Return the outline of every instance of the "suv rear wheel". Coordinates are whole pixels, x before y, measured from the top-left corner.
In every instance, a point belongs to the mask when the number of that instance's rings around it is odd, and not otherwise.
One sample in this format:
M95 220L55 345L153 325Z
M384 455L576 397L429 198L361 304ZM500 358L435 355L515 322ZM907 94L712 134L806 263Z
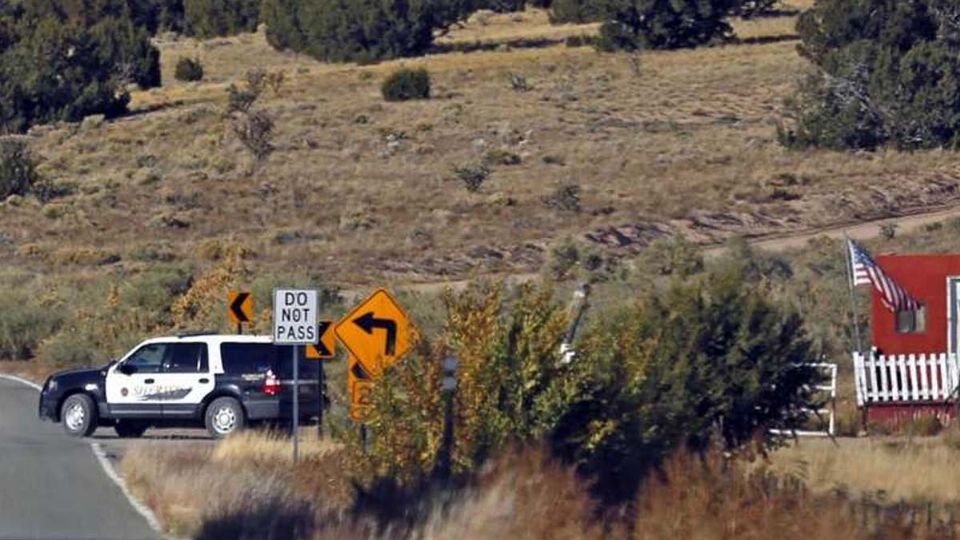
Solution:
M229 397L222 397L214 400L207 408L205 414L205 425L208 432L215 438L223 438L237 430L242 429L245 423L245 419L243 410L240 404L236 399Z
M98 420L96 408L92 399L87 394L75 394L68 397L64 402L61 407L60 415L65 432L69 435L75 437L86 437L92 435L96 429Z
M136 438L141 437L149 426L143 422L128 420L118 420L115 426L115 430L118 436L122 438Z

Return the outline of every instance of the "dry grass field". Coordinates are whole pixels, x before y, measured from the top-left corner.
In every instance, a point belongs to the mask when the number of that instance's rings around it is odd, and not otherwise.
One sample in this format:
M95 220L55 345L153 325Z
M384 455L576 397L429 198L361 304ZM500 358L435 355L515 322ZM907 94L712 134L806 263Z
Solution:
M812 490L819 493L829 493L839 490L861 495L874 495L886 501L895 502L900 500L945 503L956 502L960 497L960 455L956 430L952 429L936 437L882 437L826 439L806 439L774 453L772 457L773 470L780 474L798 476Z
M660 234L681 234L698 243L716 243L732 236L780 233L944 206L956 202L958 169L951 153L934 151L905 154L889 151L859 154L786 151L775 140L783 100L805 67L792 38L793 16L735 22L744 44L642 55L600 54L589 47L548 46L447 53L371 66L323 65L305 57L272 51L259 33L203 42L168 38L161 42L166 86L133 95L134 114L110 123L39 128L31 136L45 176L72 188L74 193L46 204L15 198L0 205L0 257L8 264L81 276L137 268L133 254L150 246L171 252L175 258L202 263L212 244L236 240L251 250L255 270L308 270L335 284L405 283L537 271L552 244L566 237L597 244L612 254L632 253ZM268 91L258 105L276 118L275 154L256 172L224 116L225 87L253 68L284 71L285 82L278 92ZM451 44L520 37L552 39L592 31L592 27L551 27L541 11L517 15L484 15L442 39ZM433 100L386 104L378 94L382 78L401 65L427 67L433 76ZM181 56L200 57L208 76L202 83L174 82L171 68ZM492 172L478 193L469 193L452 170L487 162ZM565 186L579 187L579 204L555 204ZM511 86L514 73L527 79L526 92Z
M779 538L785 540L936 539L957 538L955 473L956 459L940 439L909 442L901 440L842 440L840 449L827 448L830 441L802 441L802 445L774 454L771 465L727 461L714 454L702 459L686 455L676 456L650 478L631 508L598 514L582 477L535 448L509 452L482 470L468 488L438 493L419 499L409 496L382 500L394 514L411 518L378 525L378 512L353 499L349 453L343 448L307 440L305 459L295 467L289 460L290 441L255 432L229 438L215 446L180 447L138 446L126 455L121 466L130 486L154 511L172 534L202 539L239 538L299 538L353 540L376 538L399 538L492 540L506 538L586 540L608 538L647 540L682 538L701 540Z

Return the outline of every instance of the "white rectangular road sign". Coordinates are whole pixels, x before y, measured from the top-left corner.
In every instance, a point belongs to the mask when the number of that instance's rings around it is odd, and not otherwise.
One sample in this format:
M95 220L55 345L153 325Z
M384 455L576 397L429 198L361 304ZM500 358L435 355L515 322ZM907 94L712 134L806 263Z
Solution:
M317 308L317 290L274 289L274 322L273 341L277 344L294 345L317 344L319 337L317 330L318 325Z

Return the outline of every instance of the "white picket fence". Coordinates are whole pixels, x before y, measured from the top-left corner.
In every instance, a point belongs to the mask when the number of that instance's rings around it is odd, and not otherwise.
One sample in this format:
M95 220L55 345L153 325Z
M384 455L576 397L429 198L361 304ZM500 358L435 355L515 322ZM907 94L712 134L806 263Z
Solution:
M886 403L940 402L956 398L956 390L960 381L960 368L956 354L940 353L936 354L880 355L854 353L853 357L858 405Z

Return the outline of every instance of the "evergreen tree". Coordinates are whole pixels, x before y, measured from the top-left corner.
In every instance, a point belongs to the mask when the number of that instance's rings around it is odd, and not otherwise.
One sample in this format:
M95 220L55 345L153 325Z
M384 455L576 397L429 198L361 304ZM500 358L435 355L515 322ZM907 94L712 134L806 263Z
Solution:
M769 446L779 442L769 428L793 425L806 417L803 408L812 405L812 387L820 378L814 369L801 366L817 358L800 319L791 309L771 302L752 285L745 285L746 276L737 268L709 276L704 284L674 285L669 291L649 297L632 311L602 320L577 348L581 352L575 364L576 397L552 434L556 449L598 480L597 494L612 502L631 498L648 469L679 447L700 451L715 443L731 451L759 439Z
M432 2L428 0L411 0L407 2L399 2L388 0L314 0L302 5L300 22L307 40L306 52L316 58L328 61L341 62L351 61L362 62L422 54L432 44L435 15L431 12Z
M604 0L601 4L603 22L598 47L604 50L669 49L702 45L730 34L731 28L726 19L742 0Z
M802 40L801 54L813 63L818 71L800 84L796 95L787 102L789 125L781 130L781 142L790 146L823 146L831 148L873 148L885 144L906 149L960 146L960 24L956 4L948 0L818 0L812 9L800 16L797 27Z
M134 24L128 4L119 0L30 0L0 8L0 132L20 132L34 124L61 120L76 121L87 115L100 113L112 117L125 112L129 99L124 85L132 82L146 88L160 84L159 53L150 43L148 29Z
M552 0L549 5L551 22L556 23L583 23L603 20L604 12L602 3L595 0Z
M260 5L259 0L183 0L184 10L184 24L187 33L203 38L234 35L243 32L251 32L256 30L260 15Z
M304 3L300 0L263 0L261 7L261 13L262 19L266 25L266 39L270 45L279 50L304 51L307 46L306 37L300 25L300 6Z
M514 0L264 0L262 10L263 22L267 25L267 41L277 49L288 49L306 53L321 60L339 62L368 62L391 58L421 55L433 45L434 32L465 18L478 9L514 10L523 8L524 1Z

